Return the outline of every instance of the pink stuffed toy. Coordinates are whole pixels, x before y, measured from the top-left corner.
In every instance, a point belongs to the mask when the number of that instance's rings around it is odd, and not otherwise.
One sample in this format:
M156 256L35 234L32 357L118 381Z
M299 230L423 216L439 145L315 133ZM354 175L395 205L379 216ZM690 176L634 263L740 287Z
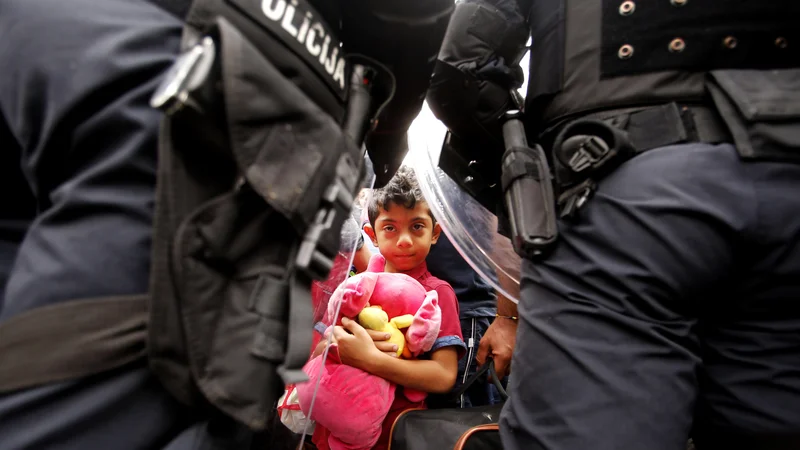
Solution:
M361 370L341 363L336 345L332 344L328 351L327 360L322 360L324 354L311 359L304 367L304 371L311 378L308 382L297 385L298 400L303 413L330 432L328 443L332 450L346 450L368 449L374 446L381 434L381 426L395 398L396 385L384 379ZM405 334L407 349L414 358L431 349L437 338L441 323L441 311L438 305L438 294L434 291L426 292L420 283L408 275L396 273L384 273L385 259L380 255L374 255L367 270L344 281L332 295L324 322L328 327L329 333L338 306L340 317L355 319L366 306L380 306L390 319L407 314L413 315L413 319ZM405 389L404 394L409 400L416 402L424 400L427 394L423 392ZM316 389L316 399L309 417L309 410ZM341 325L340 318L336 324Z

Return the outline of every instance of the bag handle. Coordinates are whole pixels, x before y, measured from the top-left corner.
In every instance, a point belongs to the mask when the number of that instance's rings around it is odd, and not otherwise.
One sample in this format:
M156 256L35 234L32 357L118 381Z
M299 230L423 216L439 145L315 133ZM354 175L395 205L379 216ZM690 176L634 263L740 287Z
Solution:
M277 408L277 412L281 413L285 410L296 411L301 411L300 403L289 403L290 397L295 390L296 386L295 383L287 386L281 401Z
M500 382L495 369L493 360L490 358L487 362L482 365L472 376L467 379L459 389L453 395L454 398L458 398L462 396L470 386L476 382L480 378L488 373L487 376L491 377L492 382L497 389L502 399L506 401L509 397L506 391Z

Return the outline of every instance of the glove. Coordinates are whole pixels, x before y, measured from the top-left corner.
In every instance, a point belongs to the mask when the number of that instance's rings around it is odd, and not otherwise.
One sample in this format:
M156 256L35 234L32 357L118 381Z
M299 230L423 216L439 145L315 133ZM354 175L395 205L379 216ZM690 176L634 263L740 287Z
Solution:
M453 0L349 0L342 12L343 40L348 47L348 53L365 55L383 64L393 73L396 81L395 91L391 100L379 114L375 130L367 136L366 146L376 174L375 189L384 186L391 178L402 163L408 149L406 133L411 123L420 112L434 67L435 58L441 45L454 4Z
M528 31L524 20L509 20L508 15L481 3L458 3L455 8L434 70L431 87L427 99L433 114L446 125L453 135L477 148L495 148L501 153L503 148L501 116L504 112L515 107L509 91L521 87L524 77L519 61L524 54Z

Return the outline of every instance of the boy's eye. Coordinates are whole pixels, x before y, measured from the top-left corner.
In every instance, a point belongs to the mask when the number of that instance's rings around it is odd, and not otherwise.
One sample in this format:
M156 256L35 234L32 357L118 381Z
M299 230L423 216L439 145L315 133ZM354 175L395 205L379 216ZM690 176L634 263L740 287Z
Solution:
M414 224L413 227L414 230L418 231L424 228L425 227L424 224L420 223L416 223L418 224Z
M394 226L388 225L386 226L384 226L383 230L387 232L391 232L394 231Z

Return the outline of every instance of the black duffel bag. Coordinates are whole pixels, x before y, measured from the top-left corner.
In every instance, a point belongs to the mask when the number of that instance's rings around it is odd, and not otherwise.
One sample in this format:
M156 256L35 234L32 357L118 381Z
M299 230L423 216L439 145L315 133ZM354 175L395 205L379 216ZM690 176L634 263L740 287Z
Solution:
M408 410L399 415L393 425L390 438L389 450L447 450L451 449L466 450L491 450L502 449L499 432L498 421L503 404L467 408L456 408L417 410ZM463 385L454 395L457 399L474 383L482 377L490 376L503 399L508 399L508 394L500 383L494 368L493 360L489 360L471 377Z

